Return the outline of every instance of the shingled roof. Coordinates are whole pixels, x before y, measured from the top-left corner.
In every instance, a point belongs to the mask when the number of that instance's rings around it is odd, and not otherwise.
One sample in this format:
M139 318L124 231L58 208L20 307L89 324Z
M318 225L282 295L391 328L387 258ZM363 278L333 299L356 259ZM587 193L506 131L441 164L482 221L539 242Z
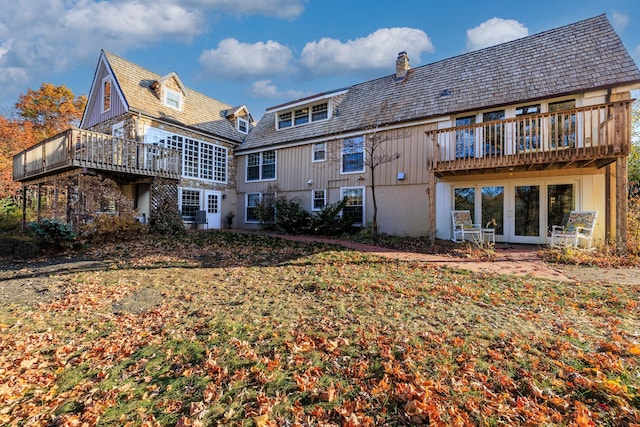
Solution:
M355 85L349 88L329 120L275 131L275 112L267 112L238 151L267 147L285 143L298 142L329 135L361 130L371 125L374 117L376 124L386 125L520 103L640 82L640 71L604 14L589 19L498 45L471 52L412 69L404 79L398 81L395 74Z
M182 111L178 111L163 104L150 87L155 81L160 81L163 77L107 51L102 51L106 57L119 86L129 106L130 110L139 111L149 116L172 122L204 132L221 138L240 143L245 135L237 131L232 123L226 119L226 112L231 106L188 88L184 88L186 93Z

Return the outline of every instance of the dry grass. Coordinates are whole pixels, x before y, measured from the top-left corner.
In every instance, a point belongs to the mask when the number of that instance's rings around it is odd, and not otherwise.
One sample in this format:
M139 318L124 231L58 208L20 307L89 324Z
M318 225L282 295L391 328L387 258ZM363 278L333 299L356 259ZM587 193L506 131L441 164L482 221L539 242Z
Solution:
M111 269L50 276L64 292L38 305L17 302L0 307L0 370L5 381L0 388L0 423L39 425L243 425L409 425L432 424L529 425L621 425L640 422L640 347L637 286L622 288L612 284L570 285L528 278L504 278L450 270L425 264L392 261L318 244L294 243L264 236L209 233L172 240L144 240L136 243L105 246L92 254L111 261Z

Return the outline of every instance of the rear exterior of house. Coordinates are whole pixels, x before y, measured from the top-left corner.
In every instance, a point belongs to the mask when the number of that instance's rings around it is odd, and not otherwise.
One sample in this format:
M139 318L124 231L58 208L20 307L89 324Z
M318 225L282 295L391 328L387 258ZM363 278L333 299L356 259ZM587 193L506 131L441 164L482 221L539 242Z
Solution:
M118 206L108 200L90 203L91 193L101 181L115 182L124 195L133 201L135 209L142 221L163 209L179 209L185 224L197 224L212 229L224 227L226 213L236 211L235 170L234 148L240 144L249 132L252 119L245 106L232 107L185 87L175 73L161 76L108 52L102 51L96 69L86 109L79 129L72 129L39 144L14 157L14 179L23 183L24 189L37 188L38 194L45 188L52 189L56 205L67 204L54 213L76 223L88 221L96 212L117 211Z
M495 224L497 241L540 244L548 242L548 229L560 223L570 210L598 210L595 241L626 237L626 162L630 147L632 90L640 88L640 72L604 15L559 28L412 69L404 52L397 57L395 74L270 108L236 153L238 164L238 222L247 227L258 226L254 207L263 199L278 196L296 200L311 211L349 196L346 214L352 216L355 225L365 225L372 220L374 192L378 207L377 224L381 232L400 235L422 235L450 240L452 235L451 210L470 209L475 223Z

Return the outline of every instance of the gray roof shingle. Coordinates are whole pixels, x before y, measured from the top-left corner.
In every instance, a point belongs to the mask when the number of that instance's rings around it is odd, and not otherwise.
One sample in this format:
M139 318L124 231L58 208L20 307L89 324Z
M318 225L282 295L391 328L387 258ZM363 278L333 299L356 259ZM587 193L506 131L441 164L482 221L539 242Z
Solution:
M640 71L605 16L600 15L582 21L498 45L467 53L412 69L404 80L396 81L395 74L354 85L350 88L329 120L276 131L274 112L265 114L237 151L253 149L304 140L322 136L360 130L371 126L374 117L376 124L391 124L519 103L586 91L640 82ZM450 95L440 96L446 90Z
M164 105L149 86L154 82L159 80L163 77L109 52L104 51L105 55L130 108L147 114L151 116L174 122L215 136L239 143L244 139L245 135L237 131L229 120L225 118L225 113L231 106L198 92L185 88L186 92L182 111L178 111Z

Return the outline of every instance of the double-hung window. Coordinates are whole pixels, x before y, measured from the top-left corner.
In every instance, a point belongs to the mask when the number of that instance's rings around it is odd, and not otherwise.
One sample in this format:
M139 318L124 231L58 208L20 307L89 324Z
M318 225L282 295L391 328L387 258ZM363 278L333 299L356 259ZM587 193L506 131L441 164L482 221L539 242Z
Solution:
M247 156L246 181L274 180L276 176L276 153L274 149L269 151L265 151L258 153L252 153Z
M166 88L165 87L165 91L164 101L165 105L177 110L182 110L182 93Z
M346 187L341 189L341 198L346 198L346 203L342 213L344 218L349 218L354 226L363 226L365 223L364 214L365 216L364 195L364 187Z
M312 121L317 121L322 120L328 118L328 103L321 103L323 104L319 104L312 106L312 118L311 116Z
M275 198L276 194L272 192L267 193L246 193L245 222L250 223L256 223L262 221L267 223L271 223L275 221ZM258 210L262 210L263 211L259 214Z
M240 118L238 118L237 123L237 128L239 132L246 134L248 134L248 129L249 129L248 125L248 121L244 119Z
M575 109L575 100L569 100L553 103L549 103L549 111L552 115L550 121L550 136L552 148L560 148L575 147L576 135L576 116L575 111L570 111Z
M341 164L342 173L353 173L364 172L364 136L360 136L356 137L350 138L343 140L342 153L342 166Z
M181 211L183 219L188 220L195 220L196 214L199 209L200 211L200 191L196 190L186 189L181 189L180 206Z
M326 204L326 190L324 189L316 189L312 190L312 210L317 211L322 210Z
M292 113L290 112L286 112L278 114L278 129L280 129L287 128L292 126Z
M457 118L455 122L456 129L456 158L461 158L474 157L475 149L475 144L474 125L476 121L476 116L469 116Z
M313 144L312 148L313 154L313 162L318 162L325 161L326 159L326 143L315 143L317 144Z
M517 126L516 128L517 136L516 140L517 144L516 148L518 152L534 151L539 149L541 140L540 123L540 104L517 107L516 110Z

